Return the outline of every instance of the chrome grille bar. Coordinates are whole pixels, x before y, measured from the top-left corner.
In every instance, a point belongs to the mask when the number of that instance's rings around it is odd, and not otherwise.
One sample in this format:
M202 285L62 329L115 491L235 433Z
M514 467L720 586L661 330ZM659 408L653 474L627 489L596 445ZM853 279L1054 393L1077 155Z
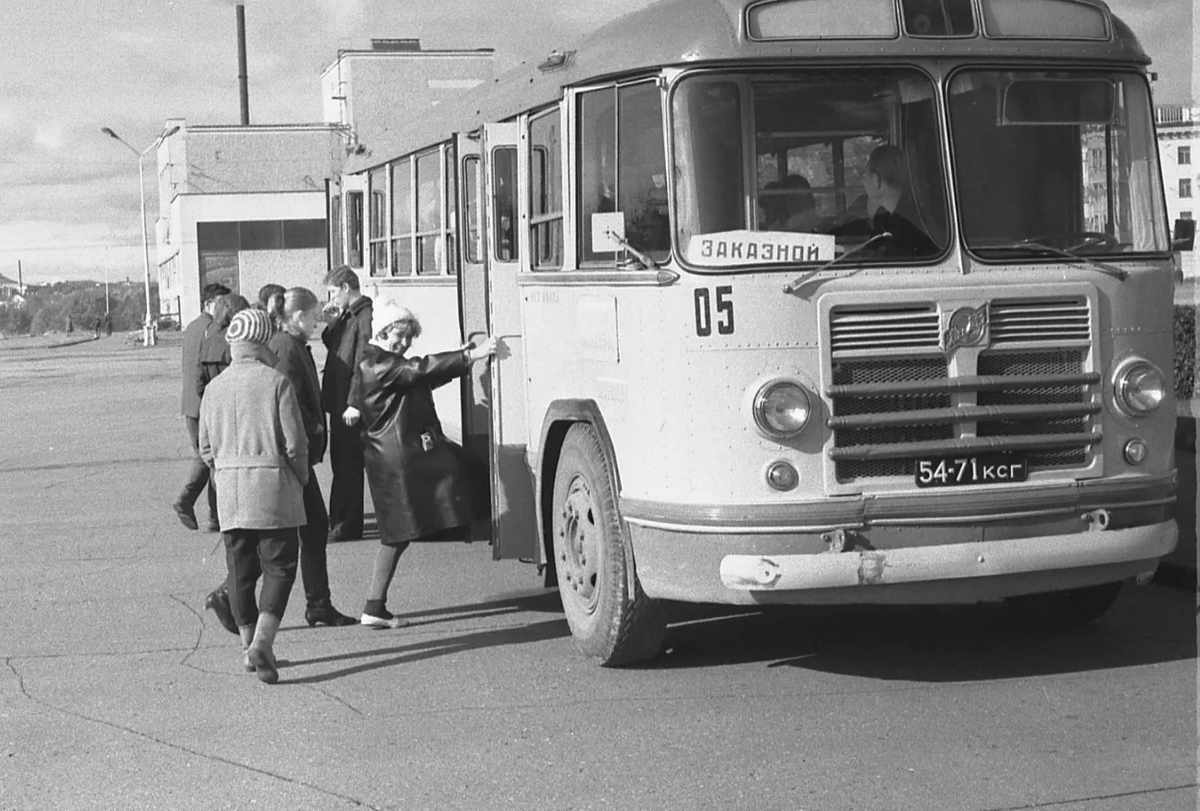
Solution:
M1049 446L1064 447L1088 447L1103 439L1101 431L1090 432L1015 436L967 437L930 441L835 447L829 450L829 457L836 461L891 459L924 456L936 456L964 452L1035 450Z
M834 429L883 427L905 425L918 425L960 421L976 421L986 419L1025 420L1050 420L1086 416L1099 413L1100 405L1092 403L1075 404L1002 405L990 406L970 406L839 416L828 418L827 426Z

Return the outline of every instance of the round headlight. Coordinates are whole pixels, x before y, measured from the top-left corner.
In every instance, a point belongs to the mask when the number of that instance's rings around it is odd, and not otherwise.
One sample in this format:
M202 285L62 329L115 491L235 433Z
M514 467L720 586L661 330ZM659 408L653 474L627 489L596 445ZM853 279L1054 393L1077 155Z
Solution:
M808 421L811 411L809 395L802 386L790 382L775 382L764 387L755 398L754 409L755 420L761 429L769 435L780 438L792 437L802 431Z
M1125 366L1120 370L1114 383L1114 393L1118 406L1130 416L1141 416L1149 414L1158 409L1167 397L1167 385L1165 376L1154 364L1144 360L1139 360Z

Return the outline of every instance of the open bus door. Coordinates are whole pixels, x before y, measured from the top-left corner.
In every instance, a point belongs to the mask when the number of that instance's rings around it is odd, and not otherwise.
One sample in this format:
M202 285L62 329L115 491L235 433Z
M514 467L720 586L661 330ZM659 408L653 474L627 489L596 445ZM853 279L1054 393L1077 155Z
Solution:
M533 481L525 458L528 438L520 295L517 279L521 264L520 249L520 202L526 174L518 147L519 129L515 123L484 125L482 149L482 163L486 213L483 243L484 277L487 319L491 334L501 339L502 349L488 366L491 443L488 457L491 480L493 557L542 561L538 551ZM463 299L464 320L471 303Z

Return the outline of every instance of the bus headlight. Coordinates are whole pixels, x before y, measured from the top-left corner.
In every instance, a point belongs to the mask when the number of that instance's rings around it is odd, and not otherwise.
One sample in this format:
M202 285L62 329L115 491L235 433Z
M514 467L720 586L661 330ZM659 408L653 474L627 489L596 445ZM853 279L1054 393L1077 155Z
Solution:
M755 397L753 409L755 421L761 430L771 437L783 439L790 438L800 433L808 422L811 412L811 405L808 393L801 385L788 381L775 381L764 386Z
M1167 393L1165 376L1155 365L1143 359L1139 359L1126 364L1119 369L1114 380L1114 395L1117 405L1129 416L1145 416L1157 410L1166 399Z

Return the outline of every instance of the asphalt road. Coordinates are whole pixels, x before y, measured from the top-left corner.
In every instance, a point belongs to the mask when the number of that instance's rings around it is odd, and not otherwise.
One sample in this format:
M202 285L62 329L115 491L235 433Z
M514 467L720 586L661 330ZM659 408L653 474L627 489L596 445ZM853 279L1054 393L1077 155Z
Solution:
M743 612L676 607L665 654L650 666L626 670L598 669L575 653L554 591L543 590L532 568L513 562L494 563L485 544L418 547L403 557L388 607L415 620L407 629L309 628L302 621L303 593L298 582L277 643L282 682L269 688L241 671L239 645L202 607L204 594L225 575L218 535L184 530L169 507L186 471L187 446L178 411L178 337L146 349L116 337L61 348L0 346L0 810L147 809L778 809L790 811L999 811L1004 808L1091 811L1194 809L1197 803L1196 642L1194 594L1160 585L1129 587L1106 618L1082 632L1020 626L1001 606L813 608ZM359 612L377 543L368 539L329 548L334 602L347 613Z

